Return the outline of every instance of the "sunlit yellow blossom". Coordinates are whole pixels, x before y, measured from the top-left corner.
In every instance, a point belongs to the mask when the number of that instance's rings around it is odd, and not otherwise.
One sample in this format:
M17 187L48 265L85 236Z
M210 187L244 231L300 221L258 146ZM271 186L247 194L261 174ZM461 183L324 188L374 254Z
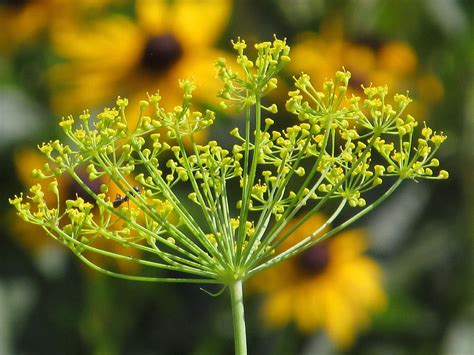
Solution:
M196 98L208 101L213 100L219 84L215 76L214 68L208 64L224 54L212 47L228 21L231 3L227 0L178 1L138 0L136 4L136 20L120 15L110 15L92 23L72 25L54 34L54 49L67 61L53 68L51 75L53 94L53 105L59 112L76 112L80 109L108 102L120 95L127 95L131 98L130 102L139 102L133 97L146 98L146 92L153 93L158 89L168 109L180 103L182 95L177 86L178 79L193 78L198 87L195 93ZM138 107L129 107L131 112L137 113Z
M435 75L426 73L417 66L418 59L412 47L407 43L399 41L380 41L365 39L352 41L344 37L342 26L331 22L322 28L321 34L311 33L304 33L299 36L292 48L292 61L287 68L293 74L304 72L310 75L314 82L322 83L336 71L344 67L352 73L351 88L356 94L361 94L361 85L368 86L387 85L395 91L404 91L408 89L416 101L411 105L409 113L420 119L424 119L428 106L440 101L443 95L443 86Z
M346 348L352 344L357 333L368 324L370 313L382 308L387 300L381 285L381 269L374 260L362 254L367 248L366 232L361 229L351 229L316 245L299 255L266 270L251 280L251 288L264 294L262 312L264 320L269 327L282 327L293 321L304 334L322 328L336 345ZM292 234L279 248L286 249L308 235L324 223L325 219L321 214L311 218Z

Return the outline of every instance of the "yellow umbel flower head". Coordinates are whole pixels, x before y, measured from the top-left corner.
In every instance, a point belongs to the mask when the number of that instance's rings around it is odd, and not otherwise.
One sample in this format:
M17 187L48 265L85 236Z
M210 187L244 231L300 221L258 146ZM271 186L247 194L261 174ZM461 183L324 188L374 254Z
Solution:
M33 171L36 177L52 180L45 191L41 184L32 185L28 195L20 194L9 200L23 220L41 226L48 235L71 250L85 264L102 273L130 280L156 282L179 282L221 284L229 288L233 313L236 354L246 354L245 328L242 285L245 280L299 254L311 253L313 247L346 228L382 203L406 180L449 178L434 156L447 136L426 126L420 130L414 117L404 112L411 99L398 93L387 104L388 87L364 87L363 97L347 96L351 73L344 70L322 84L322 90L317 90L306 73L297 77L285 106L294 123L286 128L274 127L278 105L266 102L265 97L277 88L279 72L291 61L290 49L285 40L276 38L272 41L255 44L256 58L248 58L244 39L235 41L237 72L222 57L217 61L218 77L224 82L218 96L222 99L221 108L241 110L245 119L242 133L237 126L229 132L232 148L215 140L200 145L195 136L215 123L216 111L198 111L192 103L196 86L191 79L178 82L182 93L181 105L166 110L159 93L139 102L136 123L130 126L126 111L129 101L119 97L114 108L106 108L94 118L87 111L78 117L66 116L58 123L68 138L43 143L39 148L50 163ZM359 256L363 243L360 237L335 238L328 255L335 263L333 277L341 280L342 288L359 295L356 312L350 315L348 328L336 325L340 316L320 311L333 336L343 343L350 342L353 328L365 319L365 311L383 299L377 285L377 268ZM134 262L146 269L139 275L114 271L97 264L89 255L95 253L114 260ZM60 200L57 176L68 175L92 198L92 204L79 196L65 201ZM326 293L321 301L333 313L340 305L347 309L337 290L319 285ZM314 225L295 241L293 235L304 222L313 219L325 204L329 215L325 222ZM104 239L144 253L138 257L95 244L96 239ZM108 187L102 184L98 193L87 182L106 178L122 192L115 199L107 195ZM371 291L363 292L348 282L351 269ZM306 330L320 324L309 317L299 317ZM46 193L55 195L55 203L48 203ZM326 228L337 219L340 223L331 230ZM184 184L188 189L187 195L178 187ZM123 202L133 203L133 207L122 207ZM84 168L89 174L85 177L80 175ZM301 217L294 223L290 223L297 214ZM113 228L120 221L122 229Z

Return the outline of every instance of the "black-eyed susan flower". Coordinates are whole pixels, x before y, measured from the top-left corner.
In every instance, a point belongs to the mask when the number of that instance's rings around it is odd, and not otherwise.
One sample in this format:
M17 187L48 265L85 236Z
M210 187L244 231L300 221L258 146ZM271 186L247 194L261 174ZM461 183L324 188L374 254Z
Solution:
M382 309L386 302L386 298L382 283L382 271L376 261L364 254L367 248L367 238L366 231L362 229L350 229L328 240L315 245L295 257L285 261L263 272L250 281L251 289L263 293L262 316L267 327L283 327L293 322L304 334L312 333L319 329L323 329L334 343L343 348L352 344L358 332L368 324L372 312ZM278 247L286 250L322 225L327 218L319 214L309 219Z
M216 57L226 55L213 47L227 23L231 8L231 0L204 0L196 1L180 0L171 2L158 0L137 0L135 4L135 18L118 15L111 15L86 24L74 23L53 34L55 51L66 61L51 70L51 80L53 92L53 106L60 112L69 112L110 102L118 95L130 95L143 100L148 92L153 93L159 88L168 109L181 103L181 95L176 84L180 78L192 78L198 86L196 93L203 100L215 102L215 93L219 84L215 76L215 70L207 64L213 61ZM135 103L139 99L130 101ZM138 109L137 105L131 109Z
M387 85L397 91L408 90L415 99L410 106L409 112L420 120L426 119L430 106L440 101L443 96L443 86L437 76L420 68L416 52L408 43L400 41L388 41L365 39L352 39L345 37L343 29L339 22L329 20L323 27L321 33L303 33L298 37L292 50L292 61L288 67L289 73L296 74L303 72L309 74L315 81L322 83L336 71L343 67L351 72L352 76L349 90L358 96L362 91L361 85L367 87L371 85Z

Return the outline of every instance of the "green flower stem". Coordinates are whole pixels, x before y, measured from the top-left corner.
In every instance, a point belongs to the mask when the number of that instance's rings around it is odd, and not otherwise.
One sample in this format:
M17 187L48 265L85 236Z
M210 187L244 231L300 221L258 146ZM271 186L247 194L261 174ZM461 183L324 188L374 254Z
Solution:
M184 164L183 164L187 172L194 191L195 192L200 205L201 209L209 227L211 228L214 233L218 233L215 212L215 208L214 201L208 197L204 193L204 197L199 187L190 165L188 156L184 144L177 128L176 129L176 139L183 157ZM204 199L206 196L206 202Z
M353 223L358 220L377 207L391 195L400 185L404 179L400 178L381 196L371 204L366 207L361 211L350 218L319 238L311 242L311 246L315 244L336 234Z
M328 170L322 173L321 176L304 199L297 205L298 202L302 195L304 190L310 183L317 171L323 157L323 154L319 154L318 157L309 174L299 189L294 200L284 212L281 218L275 224L263 240L260 246L256 247L255 255L262 255L262 248L270 243L286 225L286 224L298 211L306 202L310 197L313 192L315 192L324 179ZM326 130L322 146L319 152L325 152L329 140L331 119L326 124ZM266 232L266 228L265 230L261 232ZM266 252L264 258L267 256ZM249 255L249 259L250 257L252 254Z
M318 235L323 230L328 227L341 212L346 204L347 200L342 200L335 212L328 218L324 224L320 226L317 230L296 244L279 254L275 257L255 268L247 274L250 278L254 272L256 273L261 271L273 265L289 258L304 251L314 244L312 241L316 235ZM328 232L323 234L321 238L315 239L318 241L322 240ZM279 245L282 240L275 244Z
M75 249L71 248L75 255L88 266L97 271L106 275L111 276L118 278L123 279L134 281L155 282L160 282L183 283L183 282L190 283L220 284L219 280L208 279L192 278L194 279L180 278L154 277L139 276L133 275L128 275L111 271L103 268L93 263L82 254L82 253ZM46 233L54 239L63 244L68 245L64 241L59 238L46 227L42 226ZM62 238L71 240L71 238L59 228L57 229L58 235L62 235Z
M188 226L199 233L204 234L201 230L197 224L193 223L194 220L185 209L181 208L181 203L178 198L164 180L161 176L156 166L152 164L148 161L140 150L137 151L141 159L145 162L144 165L155 183L156 183L161 190L164 197L166 197L169 202L173 204L173 206L177 213L179 213L180 217L186 220Z
M239 280L229 285L229 290L231 298L232 311L233 319L234 337L235 347L235 355L246 355L247 353L246 332L244 310L243 297L243 292L242 288L243 284L242 280Z
M242 261L245 264L252 255L255 250L254 245L261 240L270 222L272 215L272 211L274 207L282 198L286 187L293 176L301 161L312 136L308 135L303 147L298 153L295 163L289 173L283 178L283 169L281 169L269 195L268 202L265 204L255 228L257 232L254 238L251 239L247 248L243 253ZM290 151L289 158L286 157L282 159L281 166L285 166L287 160L291 160L292 154ZM295 200L298 200L303 192L305 186L299 190Z
M251 109L249 105L247 105L246 110L245 138L245 144L244 163L242 179L243 179L242 194L242 205L239 216L240 224L236 234L237 253L235 258L238 260L241 253L240 248L243 243L245 232L245 228L244 223L246 219L246 206L250 198L250 192L251 186L248 181L250 160L250 148L251 140L250 142L251 128ZM254 155L256 151L254 143Z
M236 259L241 261L242 248L245 237L245 221L247 221L250 206L251 192L254 184L260 152L261 128L261 99L257 94L255 97L255 131L254 135L255 139L252 159L249 173L244 176L244 189L242 201L242 209L240 215L240 224L238 233ZM249 140L245 149L248 149ZM250 126L245 128L250 131ZM250 134L247 130L246 137Z
M198 166L203 178L203 189L206 188L207 194L210 198L207 199L212 205L212 210L218 213L217 219L220 221L217 225L219 231L214 226L214 232L217 236L218 231L224 235L229 235L233 234L230 230L226 232L223 228L230 225L230 216L228 212L228 201L223 197L226 197L226 189L225 191L226 184L225 177L222 177L222 185L223 191L221 194L221 199L218 199L218 196L213 196L210 186L208 177L202 162L200 156L193 134L191 134L190 137L191 142ZM231 266L234 263L232 249L232 244L229 238L217 238L216 240L221 249L226 260ZM227 211L224 217L218 212L222 209ZM194 180L193 174L190 172L190 178ZM185 149L182 154L186 154ZM225 174L223 170L222 174ZM200 191L194 191L197 193Z
M214 234L216 234L220 231L218 229L220 224L215 221L218 220L218 216L216 216L216 210L214 201L205 194L204 190L202 194L197 181L192 171L183 141L176 130L177 137L177 141L184 161L184 166L188 174L194 192L195 192L205 219L208 225L211 229ZM214 247L210 243L205 236L202 239L202 241L210 251L213 250L216 252ZM204 197L207 197L205 202Z
M314 237L315 235L306 238L301 242L287 250L285 252L253 269L247 274L248 279L253 275L266 269L305 250L322 241L336 234L349 226L377 207L384 201L397 189L404 179L398 179L384 194L371 204L366 207L361 211L328 232L304 245L303 248L296 248L305 241L307 242L310 237Z
M309 184L316 173L322 158L324 154L319 154L319 155L309 175L308 175L298 191L294 200L284 212L281 218L275 224L269 232L267 230L267 223L263 226L266 228L256 229L262 234L266 232L267 236L263 238L263 242L253 252L253 248L248 248L248 251L245 262L249 262L253 254L262 255L264 259L268 253L262 254L263 248L271 242L285 226L290 219L288 215L293 212L292 216L297 213L300 208L307 202L313 192L315 192L324 179L329 168L323 172L306 197L300 202L298 202L303 194L304 190ZM321 152L325 151L329 137L329 129L325 132L325 136L321 150ZM281 198L285 188L278 186L278 190L276 191L279 196L275 201L277 201ZM282 186L285 187L294 172L293 169L287 176ZM262 216L274 206L269 202L262 213ZM257 235L258 241L260 241L263 235ZM278 180L279 180L281 174L278 174ZM273 198L273 190L271 196ZM274 233L276 229L278 232ZM275 200L269 200L272 202Z
M332 196L341 185L349 179L352 173L361 162L363 162L365 156L371 149L376 139L380 134L380 132L376 132L372 137L369 143L347 174L328 192L324 198L283 235L277 242L272 245L273 249L279 245L312 215L314 215L325 202ZM292 209L286 211L290 211L287 216L284 216L285 220L281 224L277 222L273 228L269 233L263 244L267 245L272 242L286 225L288 220L292 218L305 203L302 203ZM272 265L300 252L315 244L314 242L310 242L310 244L297 249L296 246L290 249L298 251L286 254L285 258L280 258L280 254L275 262L275 258L257 268L259 270L267 268L266 264ZM251 269L262 260L268 257L268 253L264 253L251 265ZM310 190L310 192L303 201L307 201L313 190ZM310 239L305 238L304 242L307 242L315 237L313 234ZM320 238L315 240L320 242L321 238L326 239L325 234ZM301 247L302 242L298 243ZM397 187L400 184L396 184Z
M124 215L117 211L109 207L106 207L109 211L115 214L134 227L138 230L149 235L154 238L159 239L163 243L186 256L195 258L196 256L170 242L166 239L152 233L142 226L130 220ZM90 189L74 171L69 171L71 176L87 193L95 199L98 200L98 196ZM179 239L191 250L196 251L198 255L202 254L206 256L208 255L204 253L196 246L190 240L187 246L187 240L183 238ZM115 179L112 180L117 184L121 183ZM181 235L178 235L177 238L180 238ZM109 172L111 177L113 175ZM173 230L168 230L171 232Z
M285 239L305 222L311 216L315 214L335 193L344 183L348 181L351 177L352 172L364 161L365 157L370 151L375 141L379 134L374 134L369 143L361 155L356 161L348 172L338 183L334 185L332 189L324 196L318 204L314 207L302 218L291 228L282 236L281 241ZM270 231L269 235L273 237L269 240L272 241L281 231L286 225L287 221L291 220L303 205L301 202L300 204L290 211L283 224L271 231ZM303 201L306 202L310 195L309 193ZM314 192L311 189L310 192Z
M180 271L186 271L197 275L204 276L213 277L212 273L203 271L198 269L186 266L178 263L174 263L169 257L165 257L164 253L160 254L160 257L164 260L168 262L168 264L159 263L146 260L138 259L133 257L127 256L104 250L91 246L82 242L71 237L66 233L64 233L60 228L56 227L53 230L65 240L67 245L76 252L81 253L81 251L79 251L73 246L77 245L81 249L92 251L100 255L111 258L133 262L141 265L145 265L169 270Z
M210 244L201 228L196 224L195 220L183 206L176 195L173 192L169 186L165 183L163 179L160 175L158 169L152 164L145 164L147 170L152 177L155 182L159 184L159 186L162 190L163 194L167 199L173 206L175 210L184 221L186 225L194 234L200 241L202 245L204 245L208 251L212 253L214 248ZM145 158L140 150L139 153L141 159L146 159ZM208 254L204 253L204 257Z

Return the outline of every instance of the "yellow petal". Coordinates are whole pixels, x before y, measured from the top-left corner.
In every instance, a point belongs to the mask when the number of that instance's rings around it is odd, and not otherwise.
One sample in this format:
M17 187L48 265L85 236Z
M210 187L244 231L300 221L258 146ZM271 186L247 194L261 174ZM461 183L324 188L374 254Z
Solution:
M267 326L272 327L282 327L289 323L291 316L291 310L292 294L287 290L282 290L274 293L268 296L265 300L262 307L262 314L265 322Z
M292 72L297 74L304 72L310 75L312 82L316 88L320 88L323 82L333 77L335 72L344 66L350 69L350 65L353 58L348 57L350 48L349 44L341 39L335 38L332 40L327 40L323 37L310 33L308 33L299 38L301 38L292 48L291 55L292 59L287 68Z
M406 89L406 84L403 84L403 78L398 74L392 71L379 68L369 73L368 81L375 86L380 85L387 85L391 90L395 92L400 91L400 89Z
M196 85L196 89L193 95L199 101L217 106L221 99L217 97L218 91L222 89L222 81L217 77L215 68L213 64L219 56L231 60L229 56L225 52L208 48L204 48L191 55L185 56L182 59L178 64L176 68L176 75L181 78L189 78L193 80Z
M429 103L434 103L439 102L443 98L444 94L444 89L443 85L439 79L439 78L432 74L426 74L421 76L421 77L417 79L417 96L421 98L421 100L425 101Z
M359 76L364 76L372 70L374 69L375 63L375 56L374 52L370 47L362 45L355 45L351 43L347 43L347 50L344 56L344 65L350 70L359 74Z
M69 71L67 66L59 68L58 72L51 73L52 77L57 74L57 78L63 79L58 82L53 82L52 86L54 94L51 99L51 103L56 113L60 115L64 115L73 113L76 114L86 109L90 109L98 106L102 106L106 103L111 102L119 95L125 94L117 86L117 78L102 72L96 74L92 73L88 73L78 74L82 71Z
M379 58L380 64L383 69L391 71L399 75L406 75L412 73L416 70L417 63L417 59L416 54L411 47L407 44L403 42L391 42L382 47L380 51Z
M376 261L364 256L345 264L340 265L338 271L338 277L340 284L341 291L347 294L353 302L357 303L357 307L369 310L377 310L382 308L386 303L386 296L382 286L382 272Z
M293 232L278 248L278 250L283 251L294 245L302 240L306 237L310 235L318 229L326 222L327 218L322 214L318 213L318 214L312 216L295 230ZM282 237L285 234L299 222L299 220L295 219L290 221L282 231L281 233ZM329 227L325 227L321 233L328 231Z
M227 0L197 0L193 1L185 0L176 0L173 4L170 10L171 22L171 30L173 34L177 35L184 47L191 48L198 53L201 48L195 46L209 46L215 43L222 33L229 20L231 9L231 1Z
M34 168L40 168L48 161L44 155L35 150L31 149L23 149L16 152L14 156L15 165L18 177L23 185L30 186L39 181L33 178L31 173Z
M71 26L54 33L53 38L53 43L55 51L61 55L67 60L71 60L82 69L107 69L110 71L117 69L125 70L130 66L142 55L141 50L143 46L143 37L137 27L125 17L119 16L114 16L96 23L92 26L82 27Z
M299 329L305 333L309 333L315 330L320 325L322 318L322 310L323 306L319 294L318 283L306 283L306 286L301 286L295 291L296 296L293 300L294 315L296 323Z
M362 229L352 229L341 233L330 239L329 245L331 262L336 265L341 262L345 260L351 259L358 256L366 250L367 248L366 232Z
M63 114L73 111L78 111L113 99L118 95L126 94L119 87L120 82L133 71L137 63L141 58L144 39L136 26L127 19L117 16L100 22L88 28L70 27L64 29L53 36L54 49L65 59L67 63L60 64L52 68L49 73L50 82L53 94L52 103L57 112ZM133 78L127 82L129 86L133 82Z
M328 334L328 335L337 346L345 348L351 345L354 340L356 332L354 316L350 305L345 298L348 295L341 294L334 288L328 285L321 290L320 290L324 306L324 315L323 325Z
M172 22L170 15L168 2L164 0L136 0L136 13L140 27L149 35L155 35L163 33L168 31Z

